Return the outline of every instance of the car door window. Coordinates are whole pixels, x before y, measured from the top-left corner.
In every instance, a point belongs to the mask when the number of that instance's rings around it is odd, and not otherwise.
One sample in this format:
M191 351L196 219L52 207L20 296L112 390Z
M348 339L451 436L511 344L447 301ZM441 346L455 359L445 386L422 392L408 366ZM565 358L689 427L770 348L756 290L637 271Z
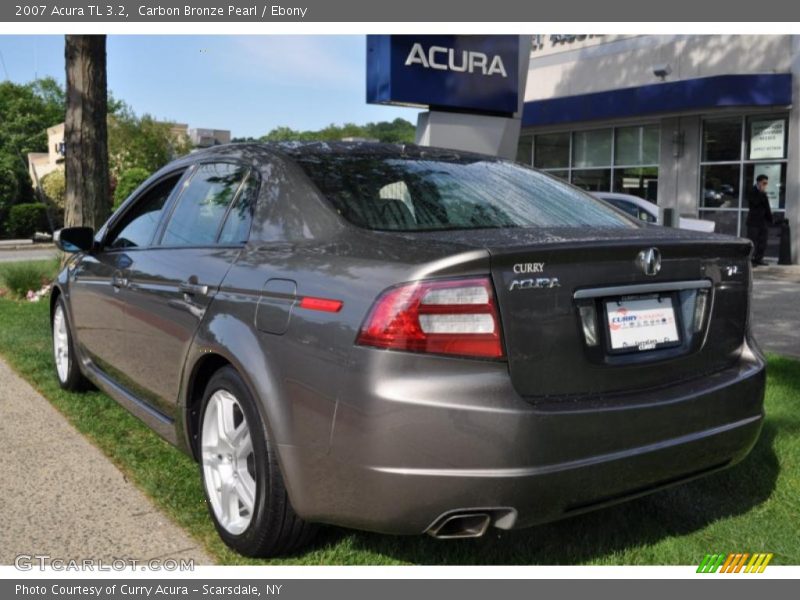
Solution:
M167 200L181 177L182 172L173 175L161 181L144 193L125 214L118 226L113 229L106 246L110 248L126 248L147 246L151 243L158 227Z
M249 234L256 203L258 188L258 179L254 172L248 176L229 213L219 237L218 243L225 245L241 244L247 241Z
M248 170L243 166L227 163L211 163L199 165L188 185L179 198L162 237L161 246L204 246L214 244L219 230L228 208L240 187Z

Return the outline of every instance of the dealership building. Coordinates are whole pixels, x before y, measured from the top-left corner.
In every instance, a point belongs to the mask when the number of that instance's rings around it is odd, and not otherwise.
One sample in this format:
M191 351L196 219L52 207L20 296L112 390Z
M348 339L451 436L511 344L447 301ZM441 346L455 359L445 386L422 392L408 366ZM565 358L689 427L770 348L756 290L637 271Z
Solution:
M638 195L684 216L696 216L716 222L718 232L745 236L746 193L760 173L769 176L768 194L775 215L788 218L792 231L793 260L797 263L800 215L800 36L668 35L533 35L517 159L590 190ZM778 256L778 226L772 230L768 256Z

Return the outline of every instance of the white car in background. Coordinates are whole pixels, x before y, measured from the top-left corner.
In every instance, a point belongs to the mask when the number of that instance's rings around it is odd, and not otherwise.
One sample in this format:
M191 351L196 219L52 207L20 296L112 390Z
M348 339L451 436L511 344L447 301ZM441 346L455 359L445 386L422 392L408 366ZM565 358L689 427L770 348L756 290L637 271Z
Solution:
M648 223L661 224L658 207L653 203L636 196L627 194L603 192L592 192L592 195L637 218ZM685 217L679 217L679 228L690 230L705 232L714 232L716 223L712 221Z

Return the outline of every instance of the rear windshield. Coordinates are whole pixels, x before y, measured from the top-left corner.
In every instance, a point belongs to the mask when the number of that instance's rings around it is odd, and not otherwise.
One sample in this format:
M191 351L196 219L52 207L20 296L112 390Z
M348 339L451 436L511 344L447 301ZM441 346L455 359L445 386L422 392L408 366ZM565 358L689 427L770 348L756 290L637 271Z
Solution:
M369 229L403 231L524 227L637 227L634 223L607 205L552 177L510 162L486 160L438 159L327 155L309 155L295 159L337 211L352 223Z

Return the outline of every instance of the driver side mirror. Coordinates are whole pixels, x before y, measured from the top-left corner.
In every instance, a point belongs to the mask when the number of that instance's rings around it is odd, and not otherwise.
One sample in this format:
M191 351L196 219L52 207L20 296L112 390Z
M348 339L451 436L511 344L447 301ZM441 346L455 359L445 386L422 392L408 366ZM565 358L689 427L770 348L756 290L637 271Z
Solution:
M87 252L91 250L94 246L94 230L90 227L67 227L59 230L54 233L53 240L56 246L61 250L68 253Z

